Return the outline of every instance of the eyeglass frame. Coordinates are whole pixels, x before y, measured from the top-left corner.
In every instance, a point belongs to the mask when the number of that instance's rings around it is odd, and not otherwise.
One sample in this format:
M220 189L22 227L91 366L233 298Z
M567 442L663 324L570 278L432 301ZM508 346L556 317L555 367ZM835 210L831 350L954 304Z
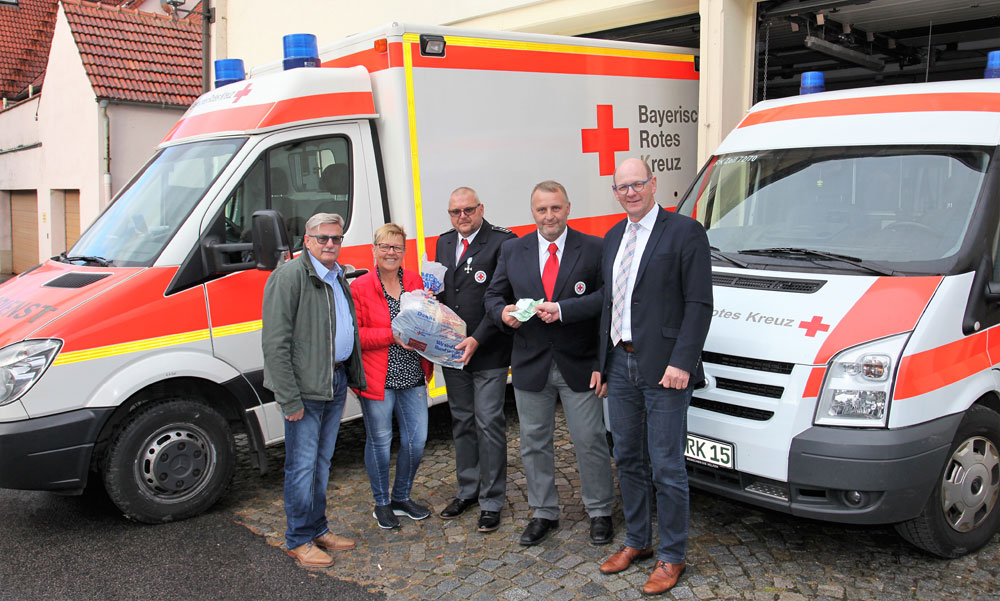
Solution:
M468 217L474 214L478 208L482 206L482 203L478 203L478 204L472 207L468 207L452 209L448 209L447 212L450 216L455 218L459 217L464 214L467 218Z
M643 181L634 182L631 184L613 185L611 188L614 193L624 196L628 195L629 188L639 194L645 187L655 176L651 176ZM620 189L624 187L624 191Z
M345 235L321 235L305 234L314 239L321 246L325 246L329 241L333 241L335 245L342 245Z
M375 249L387 254L391 251L395 252L397 254L401 254L405 253L405 246L398 246L381 243L374 244Z

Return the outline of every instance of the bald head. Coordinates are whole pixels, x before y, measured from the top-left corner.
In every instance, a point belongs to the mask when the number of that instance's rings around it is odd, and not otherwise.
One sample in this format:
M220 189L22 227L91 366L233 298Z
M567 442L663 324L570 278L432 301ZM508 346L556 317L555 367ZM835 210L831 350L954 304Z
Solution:
M625 211L632 222L639 222L656 204L654 197L656 190L656 180L647 164L638 158L630 158L623 161L617 168L613 177L615 190L614 195Z

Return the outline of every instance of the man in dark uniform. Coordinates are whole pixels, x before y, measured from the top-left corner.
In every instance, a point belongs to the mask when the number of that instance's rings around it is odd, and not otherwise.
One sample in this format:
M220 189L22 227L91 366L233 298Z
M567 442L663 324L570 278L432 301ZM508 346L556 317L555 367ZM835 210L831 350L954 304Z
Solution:
M447 267L443 289L436 298L456 312L466 323L469 336L455 347L463 351L464 369L443 368L453 423L458 487L456 496L440 514L443 519L455 519L478 500L481 512L477 528L481 533L498 529L506 490L506 441L504 407L506 383L510 361L512 340L485 317L483 296L493 276L502 242L517 237L509 230L484 221L484 207L473 188L460 187L450 195L448 213L454 227L437 238L436 261Z

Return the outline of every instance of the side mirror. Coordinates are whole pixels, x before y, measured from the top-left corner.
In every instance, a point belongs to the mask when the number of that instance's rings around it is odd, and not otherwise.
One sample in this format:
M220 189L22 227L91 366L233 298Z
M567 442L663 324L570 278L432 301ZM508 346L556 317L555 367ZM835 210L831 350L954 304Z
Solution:
M289 258L291 253L291 247L283 218L279 212L271 209L255 211L252 216L252 246L256 262L256 269L270 271Z
M1000 302L1000 281L991 281L986 284L985 297L988 302L993 303Z

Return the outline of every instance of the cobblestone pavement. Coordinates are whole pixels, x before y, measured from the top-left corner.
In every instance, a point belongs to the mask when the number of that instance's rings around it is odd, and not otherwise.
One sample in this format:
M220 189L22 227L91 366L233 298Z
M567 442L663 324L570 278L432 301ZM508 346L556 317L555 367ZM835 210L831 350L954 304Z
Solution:
M428 445L413 488L413 498L431 506L436 514L418 523L401 517L402 528L381 531L372 517L372 498L363 460L364 428L360 420L342 425L328 493L332 532L358 539L357 550L336 555L336 565L325 572L385 593L389 599L492 600L509 601L638 600L653 561L647 560L609 577L598 572L598 566L624 539L620 500L615 509L616 538L610 546L596 547L589 545L589 522L580 499L575 457L562 415L558 414L556 438L557 485L562 506L560 529L538 546L522 547L517 541L530 513L519 452L517 416L512 403L508 402L508 501L500 530L484 535L475 531L479 511L475 507L456 520L444 521L436 515L455 493L454 462L447 407L432 407ZM684 600L731 599L792 601L805 600L996 600L1000 594L1000 535L977 553L950 562L932 558L906 544L891 528L844 526L801 519L759 509L693 490L688 568L677 587L660 598ZM283 547L282 447L269 450L270 473L262 477L244 462L237 473L238 483L227 501L239 522L277 547Z

